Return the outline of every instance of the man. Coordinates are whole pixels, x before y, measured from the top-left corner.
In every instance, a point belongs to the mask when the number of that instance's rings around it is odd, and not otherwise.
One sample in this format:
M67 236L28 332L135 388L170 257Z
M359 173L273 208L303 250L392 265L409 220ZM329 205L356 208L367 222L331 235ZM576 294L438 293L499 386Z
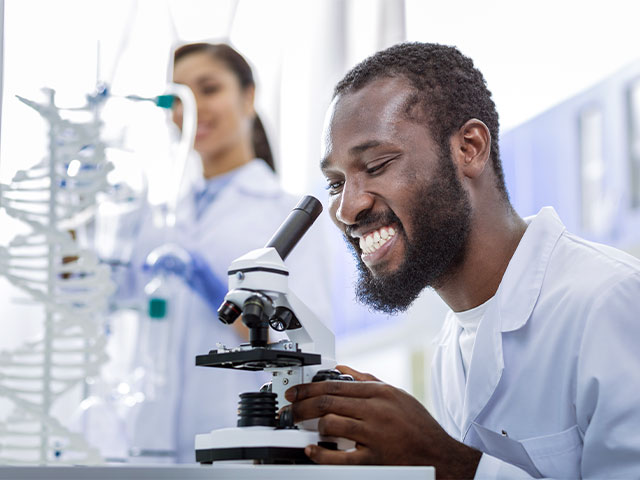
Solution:
M567 232L554 211L547 207L532 219L521 219L509 203L498 151L498 115L481 73L454 48L431 44L401 44L374 55L351 70L337 86L324 133L322 170L327 179L331 215L358 259L360 272L357 291L360 300L389 313L406 309L424 288L432 287L451 308L439 337L433 372L434 418L411 395L344 366L341 371L352 374L358 382L326 382L296 386L287 392L296 421L319 417L319 432L355 440L358 448L344 453L311 446L305 452L318 463L434 465L439 478L504 477L640 477L640 320L636 308L640 293L640 261L612 248L587 242Z

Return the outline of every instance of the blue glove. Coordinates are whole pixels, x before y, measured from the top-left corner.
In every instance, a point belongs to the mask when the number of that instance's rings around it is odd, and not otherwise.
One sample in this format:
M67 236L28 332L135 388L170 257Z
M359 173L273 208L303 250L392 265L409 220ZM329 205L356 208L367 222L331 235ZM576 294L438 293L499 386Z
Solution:
M186 284L204 300L215 313L227 292L227 285L220 281L211 270L207 261L197 252L189 251L175 244L166 244L153 250L147 257L143 267L143 271L149 272L153 275L164 274L170 274L182 278Z

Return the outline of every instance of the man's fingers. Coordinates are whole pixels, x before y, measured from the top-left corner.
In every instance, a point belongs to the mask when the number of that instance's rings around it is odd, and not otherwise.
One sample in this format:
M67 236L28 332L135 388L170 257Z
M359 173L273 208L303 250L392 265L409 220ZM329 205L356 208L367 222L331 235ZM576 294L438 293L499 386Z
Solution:
M371 454L369 450L358 446L355 450L348 451L332 450L326 449L317 445L310 445L305 448L305 454L314 462L318 464L345 465L356 465L371 464L372 460L369 458Z
M370 432L367 429L367 425L364 421L335 414L327 414L319 419L318 424L318 431L320 435L344 438L355 441L360 444L367 445L367 442L371 440Z
M335 368L341 372L341 373L350 375L357 381L372 381L379 382L380 380L376 378L376 377L372 375L367 373L363 373L344 365L339 365Z
M285 392L285 398L290 402L296 402L308 398L323 395L335 395L347 397L364 398L369 398L376 395L382 384L375 382L358 381L354 382L346 381L323 381L305 384L301 384L291 388Z
M313 418L318 418L331 413L345 417L360 419L366 411L366 400L357 398L326 395L322 395L305 399L291 404L290 408L295 422Z

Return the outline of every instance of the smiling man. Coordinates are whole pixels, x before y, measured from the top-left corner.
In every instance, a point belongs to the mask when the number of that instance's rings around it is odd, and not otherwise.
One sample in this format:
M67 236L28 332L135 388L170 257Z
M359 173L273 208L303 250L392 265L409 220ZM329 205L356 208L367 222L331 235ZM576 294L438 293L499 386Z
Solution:
M351 70L337 86L327 118L321 167L328 182L330 213L357 259L360 275L357 285L357 298L381 311L395 312L407 309L424 288L433 288L451 308L438 339L433 374L434 418L417 400L400 390L347 367L338 367L356 378L357 382L325 382L298 386L287 391L296 421L319 417L319 432L355 440L358 448L344 453L310 445L306 454L319 463L434 465L439 478L551 476L556 477L636 477L640 475L640 360L637 345L640 333L637 303L640 293L640 261L615 249L585 241L567 232L551 207L531 218L521 219L509 203L498 150L498 115L481 73L455 48L432 44L400 44L372 56Z

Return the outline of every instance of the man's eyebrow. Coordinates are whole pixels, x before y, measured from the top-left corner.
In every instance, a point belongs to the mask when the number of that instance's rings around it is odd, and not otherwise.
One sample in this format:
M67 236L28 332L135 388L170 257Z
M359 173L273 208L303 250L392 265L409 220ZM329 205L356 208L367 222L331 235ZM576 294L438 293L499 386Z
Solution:
M349 153L353 156L362 153L367 150L378 146L381 144L380 142L375 140L373 140L354 146L349 149Z
M330 162L328 157L326 157L322 159L320 163L320 168L322 171L326 170L329 166Z
M352 156L356 156L364 152L369 149L374 148L381 145L381 142L375 140L371 140L358 145L354 146L349 149L349 154ZM321 170L325 170L329 167L330 161L328 157L326 157L320 162L320 166Z

